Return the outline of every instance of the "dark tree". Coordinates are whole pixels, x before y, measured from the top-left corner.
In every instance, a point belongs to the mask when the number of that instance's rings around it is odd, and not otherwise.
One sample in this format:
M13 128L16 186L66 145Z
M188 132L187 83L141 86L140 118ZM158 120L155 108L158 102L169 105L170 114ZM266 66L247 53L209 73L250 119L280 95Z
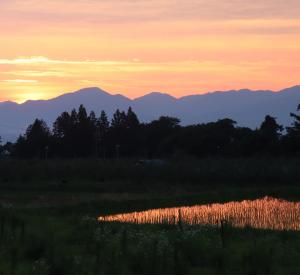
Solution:
M113 154L117 156L130 156L137 155L140 150L141 144L141 139L142 141L140 130L140 124L137 116L130 107L126 113L123 111L117 110L114 114L111 122L110 133L110 146Z
M105 112L105 111L102 110L100 116L97 121L96 137L97 149L97 156L99 156L99 152L101 154L104 159L106 156L107 149L108 143L108 137L110 125L108 118Z
M16 149L19 155L26 157L42 157L40 158L46 157L49 147L51 135L49 128L43 120L36 119L33 124L28 127L24 136L20 136L17 141L16 145Z
M245 157L259 155L277 155L296 154L300 153L300 113L290 113L294 120L291 126L287 128L286 134L283 131L283 127L277 123L276 118L267 115L258 129L253 130L245 127L237 127L235 121L227 118L213 122L187 126L180 126L180 119L173 117L163 116L149 123L141 123L131 107L125 112L116 109L110 124L106 112L102 111L98 119L92 110L89 115L82 104L78 110L73 109L70 113L64 112L54 122L52 135L45 122L41 120L36 120L28 128L25 135L21 135L13 146L7 147L11 155L22 157L46 157L48 146L52 157L89 157L93 156L122 157L139 157L156 158L177 156L181 154L193 155L199 157L222 156L238 156ZM3 152L3 146L1 146L0 151ZM300 111L300 104L297 110Z
M236 130L235 126L237 122L231 119L227 118L225 119L221 119L216 122L215 123L210 125L210 134L214 143L212 149L217 155L231 155L234 150L233 148L236 140Z
M119 158L121 152L122 157L123 155L125 139L125 132L127 127L126 120L126 115L124 111L120 111L118 108L115 113L114 112L113 117L111 121L111 125L109 135L109 139L110 155Z
M204 124L194 125L183 128L181 132L180 139L180 146L181 150L189 154L197 156L204 157L212 155L228 155L232 154L233 150L236 140L236 130L235 126L236 122L230 119L222 119L215 122Z
M111 127L114 129L125 129L127 126L127 117L124 111L119 111L121 110L117 109L113 116L111 123Z
M97 125L100 131L101 135L104 135L108 133L110 125L108 118L105 112L106 111L101 111L100 117L99 118L97 122Z
M180 121L179 119L174 117L163 116L156 120L155 120L145 126L146 144L146 151L147 157L153 158L154 157L161 157L167 155L173 155L174 151L175 144L174 143L175 137L180 129L179 125Z
M275 118L271 116L267 115L261 125L257 132L255 145L257 147L255 148L259 153L270 154L274 155L279 153L279 142L281 135L282 130L283 132L283 127L277 123L276 118Z
M141 130L141 126L137 116L134 112L130 106L129 108L126 115L126 129L124 132L125 136L124 137L124 145L123 145L125 153L128 156L136 156L141 154L142 149L142 145L144 138L143 139L143 134Z
M76 113L73 113L73 120L71 116L68 112L63 112L56 120L53 125L53 134L54 140L56 147L57 155L64 156L73 156L75 153L75 146L74 141L75 129L74 114Z
M6 142L4 145L0 146L0 153L1 157L5 157L14 156L15 144L11 142Z
M283 130L283 127L277 123L276 118L275 118L271 116L267 115L261 125L259 131L262 137L264 137L267 142L277 142L279 139Z
M87 114L87 112L84 106L80 105L78 112L78 122L76 126L75 127L76 134L75 136L77 157L84 157L88 156L95 155L96 151L96 139L95 135L96 129L96 124L97 120L93 111L89 117Z
M68 112L63 112L56 120L53 125L53 133L56 138L66 138L71 132L73 126L71 122L71 117Z
M232 150L231 155L235 156L248 157L255 155L257 153L256 140L257 134L257 130L253 130L249 128L245 127L237 127L235 131L235 138L234 145Z
M292 113L290 113L290 115L293 119L292 125L289 127L287 127L287 134L283 139L284 151L288 152L290 154L299 154L300 152L300 114ZM300 110L300 103L297 108L298 113Z
M127 127L131 129L137 129L140 125L140 123L137 116L133 111L131 107L130 106L127 112L126 120L127 124Z
M31 157L30 153L30 149L28 143L27 144L25 136L21 135L20 135L17 140L15 146L15 155L19 157Z
M96 153L96 134L97 120L94 112L91 112L88 117L86 110L82 104L79 108L78 113L74 108L70 114L65 112L60 115L56 120L53 125L53 135L56 146L57 151L57 155L65 156L80 157L85 157L90 156Z
M292 124L292 126L287 128L288 134L291 138L292 137L300 138L300 115L295 113L290 113L290 115L294 120ZM300 105L299 103L297 110L298 111L300 111Z
M75 126L78 122L78 114L76 110L77 109L73 109L71 112L70 116L71 118L71 122L73 126L74 128Z
M78 112L78 121L80 124L84 124L88 123L88 117L87 112L84 106L82 105L80 105Z
M96 127L97 125L97 121L98 123L96 116L96 115L94 111L91 111L89 117L89 122L91 127Z

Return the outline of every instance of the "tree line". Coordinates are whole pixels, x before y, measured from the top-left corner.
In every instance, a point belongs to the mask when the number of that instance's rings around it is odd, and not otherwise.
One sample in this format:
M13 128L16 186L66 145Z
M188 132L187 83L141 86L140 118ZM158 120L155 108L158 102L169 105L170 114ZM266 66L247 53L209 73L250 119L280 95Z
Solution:
M300 154L300 104L296 113L289 114L293 119L292 125L285 128L277 123L276 118L268 115L257 129L252 129L245 127L238 127L234 120L226 118L214 122L185 126L181 126L179 118L163 116L148 123L141 123L134 111L130 108L125 112L117 109L110 121L103 110L98 118L93 111L88 114L85 108L82 104L78 110L74 109L70 112L63 112L55 121L51 130L44 120L37 119L29 126L24 134L19 136L15 143L7 143L1 146L0 154L18 158L85 158L89 157L110 158L134 157L139 158L166 158L187 155L199 157L219 156L238 157L246 157L262 155L280 156L284 155L291 156Z

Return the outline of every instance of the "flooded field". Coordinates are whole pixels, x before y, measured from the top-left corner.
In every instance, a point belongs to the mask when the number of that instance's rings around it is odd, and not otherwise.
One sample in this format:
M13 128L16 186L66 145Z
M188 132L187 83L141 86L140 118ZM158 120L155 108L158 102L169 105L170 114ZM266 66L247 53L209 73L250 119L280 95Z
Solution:
M157 224L161 223L174 224L180 223L195 224L208 224L213 225L225 221L235 227L244 227L248 226L260 229L289 230L300 230L300 202L291 202L270 197L263 197L265 198L254 200L246 200L239 202L234 201L222 204L216 203L205 205L199 205L188 207L178 207L159 209L154 209L145 211L99 217L99 221L107 221L111 222L115 221L127 223L146 224Z

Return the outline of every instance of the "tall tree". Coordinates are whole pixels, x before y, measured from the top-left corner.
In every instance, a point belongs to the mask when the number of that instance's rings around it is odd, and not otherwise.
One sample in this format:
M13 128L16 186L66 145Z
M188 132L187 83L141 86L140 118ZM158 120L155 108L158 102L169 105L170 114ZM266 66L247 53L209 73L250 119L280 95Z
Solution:
M67 112L63 112L55 121L53 125L53 133L56 138L65 138L69 135L70 135L72 127L71 117L69 113Z
M139 120L137 116L133 111L131 107L129 107L129 108L126 115L127 127L132 129L136 129L138 128L140 124Z
M24 135L20 135L17 140L14 147L15 147L14 154L15 156L20 157L31 157L30 152L30 150L28 144Z
M98 127L100 131L101 135L104 135L108 133L110 125L107 115L105 112L105 111L102 110L99 118L97 122Z
M100 116L97 121L96 137L97 147L97 156L98 156L100 152L101 154L105 159L106 156L108 141L107 142L109 132L110 124L107 116L104 110L102 110Z
M294 113L290 113L291 118L293 118L293 121L291 126L289 127L287 127L287 134L284 138L284 150L292 154L299 154L300 152L300 114ZM297 111L300 112L300 103L297 108Z
M161 116L158 120L155 120L145 126L146 142L146 151L148 157L160 157L166 154L171 155L174 150L174 137L177 133L180 128L179 124L180 122L179 118L165 116Z
M96 152L95 143L96 118L94 112L91 113L91 116L88 116L85 107L81 104L78 110L78 121L76 129L76 150L79 157L84 157L93 155Z
M125 112L118 109L117 109L113 116L111 123L111 127L114 129L122 129L127 127L127 117Z
M130 106L126 114L126 129L124 132L124 140L125 152L127 156L139 155L140 150L141 152L141 147L143 140L143 135L140 123L138 118L136 114L132 109Z
M87 112L85 108L82 104L79 106L78 113L78 122L81 124L85 124L86 122L87 124L88 118Z
M74 128L75 126L72 120L72 119L71 115L67 112L63 112L56 120L53 125L53 133L54 141L56 148L56 154L62 156L69 156L69 157L75 154L74 137Z
M279 145L279 141L283 127L277 123L276 118L275 118L271 116L267 115L261 125L257 132L256 139L256 148L258 151L270 154L278 154Z
M271 142L271 141L276 142L280 137L283 130L283 127L277 123L276 118L275 118L271 116L267 115L261 125L259 130L261 135L267 140Z
M73 127L75 127L75 126L78 122L78 114L76 110L77 109L72 109L70 116L71 122Z
M111 154L118 157L122 154L123 157L124 145L126 138L127 118L126 113L117 109L115 113L114 112L113 117L111 121L110 134L110 144L111 150L112 148Z
M6 142L5 144L1 146L1 151L0 149L1 153L0 151L1 156L6 157L10 156L14 156L15 146L15 144L11 142Z
M292 126L287 128L288 134L289 136L294 137L299 137L300 139L300 114L292 113L290 113L290 115L294 120L292 124ZM297 108L297 111L300 111L300 103Z
M49 129L45 121L37 119L27 128L25 135L26 136L20 136L17 142L17 144L16 148L21 150L19 150L19 151L22 156L35 157L45 157L47 154L50 143L51 134Z
M95 128L97 125L97 121L98 123L95 112L93 111L91 111L89 117L89 119L90 127Z

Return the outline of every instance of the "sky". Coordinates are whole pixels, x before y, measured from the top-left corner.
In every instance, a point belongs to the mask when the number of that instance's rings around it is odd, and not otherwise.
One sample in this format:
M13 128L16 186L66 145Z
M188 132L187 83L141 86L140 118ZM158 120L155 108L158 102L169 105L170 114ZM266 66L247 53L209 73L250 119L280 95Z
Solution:
M23 102L29 99L46 99L85 87L97 86L113 94L120 93L132 99L153 91L165 92L177 97L217 90L224 90L245 88L278 90L295 85L300 84L300 0L149 0L0 0L0 101L10 100L18 102Z

